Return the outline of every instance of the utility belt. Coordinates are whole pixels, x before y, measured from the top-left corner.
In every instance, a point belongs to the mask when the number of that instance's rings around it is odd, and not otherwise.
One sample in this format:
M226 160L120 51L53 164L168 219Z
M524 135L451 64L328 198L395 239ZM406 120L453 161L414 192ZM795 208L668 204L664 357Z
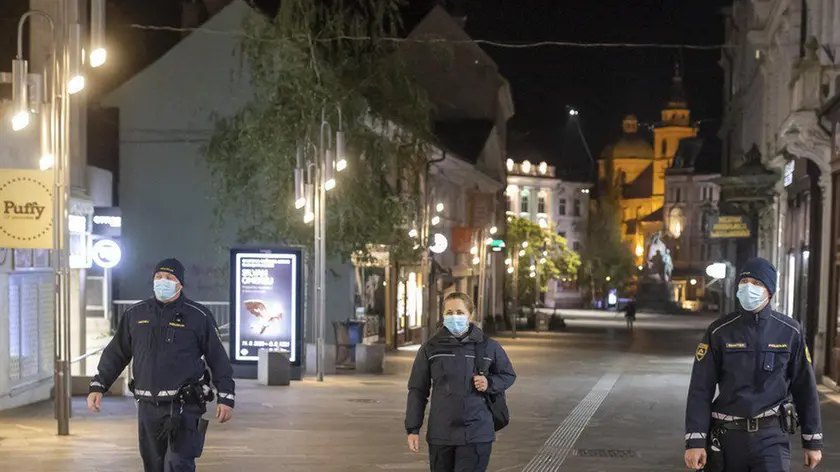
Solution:
M721 438L729 431L745 431L749 433L754 433L762 429L779 428L789 434L794 434L798 426L798 418L793 403L785 403L775 409L772 414L758 418L713 419L707 445L707 463L702 472L723 472L725 467L722 443Z

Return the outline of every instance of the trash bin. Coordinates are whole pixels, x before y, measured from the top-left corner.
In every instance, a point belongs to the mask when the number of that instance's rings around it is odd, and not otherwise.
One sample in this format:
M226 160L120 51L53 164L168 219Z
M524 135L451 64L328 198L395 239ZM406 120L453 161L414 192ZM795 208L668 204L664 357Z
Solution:
M545 313L538 310L535 315L535 327L536 331L549 331L549 323L551 315Z
M355 364L355 346L362 343L364 336L364 330L365 320L353 320L349 319L345 321L334 321L333 323L336 341L336 367L352 368Z

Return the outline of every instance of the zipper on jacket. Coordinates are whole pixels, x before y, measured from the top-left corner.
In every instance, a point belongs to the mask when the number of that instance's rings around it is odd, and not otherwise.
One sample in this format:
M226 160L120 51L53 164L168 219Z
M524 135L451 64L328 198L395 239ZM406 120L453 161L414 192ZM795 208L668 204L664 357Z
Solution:
M157 389L155 380L157 367L157 331L161 326L162 309L155 305L156 313L156 325L152 331L151 347L152 353L152 363L151 380L150 391L153 401L156 406L159 406Z

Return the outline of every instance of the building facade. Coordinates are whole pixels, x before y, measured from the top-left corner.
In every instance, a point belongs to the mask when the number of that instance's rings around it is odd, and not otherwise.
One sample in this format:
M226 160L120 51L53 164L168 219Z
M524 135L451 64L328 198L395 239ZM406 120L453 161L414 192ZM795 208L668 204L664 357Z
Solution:
M661 111L660 119L647 127L652 128L653 145L639 134L639 121L635 115L627 115L622 122L622 138L605 148L599 161L599 177L602 185L616 189L621 213L623 238L637 257L637 264L642 266L646 243L652 234L663 229L662 224L664 219L663 208L665 201L665 172L672 164L681 140L696 136L698 130L691 120L690 112L684 93L681 75L677 67L674 75L669 99Z
M720 175L706 170L710 164L716 164L720 155L702 138L683 138L679 143L673 163L665 172L665 202L663 208L663 223L673 263L672 282L674 300L685 309L694 311L720 307L720 295L713 290L707 292L705 268L719 257L719 244L711 238L709 229L719 214L720 189L716 182Z
M517 164L513 159L507 159L507 188L505 194L505 214L527 219L543 228L552 230L565 239L568 249L580 253L586 242L590 190L592 185L588 183L567 181L557 177L555 167L543 162L533 164L526 160ZM574 280L549 280L544 304L549 307L576 307L582 305L582 293Z
M720 135L724 143L721 199L728 206L720 211L737 213L750 223L751 237L728 242L724 255L737 269L748 257L759 255L771 261L779 268L779 291L774 300L774 308L800 321L813 356L816 373L838 378L834 334L828 327L836 325L837 289L831 286L833 252L831 226L833 196L830 129L823 117L826 105L837 92L837 69L834 63L834 47L840 39L840 7L830 0L788 1L736 0L726 12L726 43L732 46L723 52L720 62L724 70L726 110Z

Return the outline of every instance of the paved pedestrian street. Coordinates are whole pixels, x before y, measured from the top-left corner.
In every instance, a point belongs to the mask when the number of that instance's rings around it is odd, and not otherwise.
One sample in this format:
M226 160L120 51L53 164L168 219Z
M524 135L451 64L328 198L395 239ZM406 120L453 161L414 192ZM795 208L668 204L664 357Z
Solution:
M570 313L566 333L520 333L516 339L499 335L520 376L508 395L513 423L498 436L491 464L491 471L653 472L682 470L684 405L694 350L703 330L712 317L639 315L634 334L626 332L623 319L612 314ZM425 451L417 455L407 451L403 426L407 374L415 353L403 350L389 357L386 376L330 376L321 384L308 379L288 387L263 387L252 381L239 380L234 420L226 425L212 424L203 457L197 462L199 471L414 471L428 470ZM142 471L136 445L135 403L129 398L107 398L99 415L87 412L81 398L75 400L70 437L57 437L49 403L0 413L0 471ZM822 405L827 445L821 470L840 471L840 407L826 396ZM803 470L798 435L793 440L794 472Z

